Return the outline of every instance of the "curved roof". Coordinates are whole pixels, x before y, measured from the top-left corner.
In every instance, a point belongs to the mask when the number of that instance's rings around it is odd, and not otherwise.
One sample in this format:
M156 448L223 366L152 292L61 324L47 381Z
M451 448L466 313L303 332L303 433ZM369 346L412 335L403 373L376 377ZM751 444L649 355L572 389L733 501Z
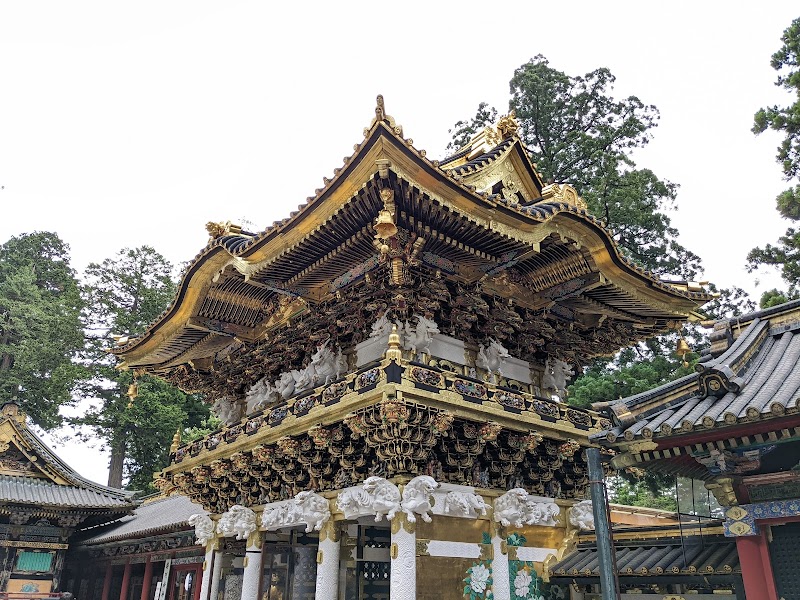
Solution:
M501 277L507 265L516 264L532 291L542 297L529 303L533 310L561 310L565 319L575 319L575 313L591 314L596 322L608 318L631 324L645 337L691 315L710 295L661 281L625 259L602 223L587 213L574 191L556 186L544 189L517 137L505 137L498 145L464 163L450 159L444 166L416 148L384 110L380 99L378 114L354 151L316 193L287 218L252 236L232 232L215 237L189 264L172 305L141 335L111 350L129 366L160 370L197 362L230 350L233 339L248 341L262 339L280 298L300 298L312 306L369 270L377 259L373 223L382 206L379 192L389 186L394 192L400 228L425 237L429 266L453 265L459 280L487 282L484 276ZM581 276L599 275L579 280L583 293L566 293L570 298L551 297ZM496 174L497 165L506 165L506 174ZM502 296L508 293L499 288L491 291ZM629 338L604 354L630 342ZM514 181L504 178L513 171Z
M102 532L92 534L81 542L81 545L90 545L130 539L182 529L190 529L189 519L193 514L205 513L202 507L192 502L188 497L176 494L168 497L161 497L146 501L134 510L133 514L124 517L118 521L102 528Z
M48 508L71 509L106 509L115 512L126 512L136 505L133 492L101 485L82 477L58 457L28 427L24 416L13 403L6 403L0 410L0 447L5 448L0 455L0 502L7 504L30 505L40 509Z

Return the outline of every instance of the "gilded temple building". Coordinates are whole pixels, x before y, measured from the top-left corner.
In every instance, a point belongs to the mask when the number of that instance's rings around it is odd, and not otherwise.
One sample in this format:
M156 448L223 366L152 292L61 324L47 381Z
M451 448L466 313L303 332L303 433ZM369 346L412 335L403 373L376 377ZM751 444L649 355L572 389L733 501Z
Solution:
M798 564L800 557L800 347L800 300L715 323L710 348L695 368L697 372L650 391L608 403L603 409L613 421L613 427L592 438L617 452L611 463L618 468L640 468L679 475L703 482L721 506L720 532L737 549L744 594L748 600L800 599Z
M565 556L580 529L588 527L586 456L591 436L614 426L607 417L563 403L567 382L588 360L681 326L711 296L689 282L665 282L630 263L571 186L543 183L518 135L513 113L479 132L465 147L443 161L428 159L387 113L379 96L374 118L354 152L297 211L256 235L229 223L209 224L209 243L189 264L172 305L142 335L112 349L125 369L157 375L186 391L203 393L225 427L193 443L173 445L170 464L155 479L163 493L185 495L208 511L192 519L205 563L194 599L459 599L564 597L565 589L547 582L548 567Z

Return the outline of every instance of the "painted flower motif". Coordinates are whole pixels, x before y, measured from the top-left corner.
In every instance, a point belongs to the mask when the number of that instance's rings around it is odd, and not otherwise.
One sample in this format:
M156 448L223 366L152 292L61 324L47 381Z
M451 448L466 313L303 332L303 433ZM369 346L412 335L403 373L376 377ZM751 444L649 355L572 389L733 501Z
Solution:
M490 574L490 570L482 564L479 564L472 568L470 585L473 591L478 594L481 594L485 591Z
M532 582L532 578L528 572L523 570L518 573L514 581L515 595L521 598L527 598L530 588Z

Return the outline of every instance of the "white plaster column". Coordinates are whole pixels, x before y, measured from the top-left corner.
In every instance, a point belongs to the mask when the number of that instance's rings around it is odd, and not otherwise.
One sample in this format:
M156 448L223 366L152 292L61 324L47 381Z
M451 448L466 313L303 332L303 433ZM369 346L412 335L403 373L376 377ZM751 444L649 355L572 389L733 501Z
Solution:
M401 512L396 515L391 524L391 540L390 553L391 559L390 600L414 600L416 596L416 541L415 524L407 522L407 516Z
M201 600L217 600L220 585L224 554L222 548L222 540L218 540L219 548L214 551L213 569L211 569L210 592L208 596L201 596Z
M259 586L262 567L262 557L260 533L256 530L248 538L242 584L242 591L241 600L258 600L259 594Z
M315 600L337 600L338 596L339 565L340 559L340 545L339 522L327 521L320 532L320 537L317 560L317 568Z
M214 567L215 551L216 540L211 540L207 542L201 582L200 597L201 600L208 600L212 577L212 572Z
M511 596L509 573L509 566L505 533L504 529L496 522L493 528L494 530L492 539L493 553L492 567L493 593L494 600L510 600Z

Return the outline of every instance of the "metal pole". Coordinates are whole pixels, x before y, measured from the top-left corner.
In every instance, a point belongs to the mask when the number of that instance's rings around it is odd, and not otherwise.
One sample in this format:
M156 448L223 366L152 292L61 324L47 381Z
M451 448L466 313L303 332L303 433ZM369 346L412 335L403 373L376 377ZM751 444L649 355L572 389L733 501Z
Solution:
M599 449L591 447L586 450L596 539L598 551L601 594L602 600L615 600L619 598L615 568L614 552L608 513L608 506L605 491L604 473L601 465Z

